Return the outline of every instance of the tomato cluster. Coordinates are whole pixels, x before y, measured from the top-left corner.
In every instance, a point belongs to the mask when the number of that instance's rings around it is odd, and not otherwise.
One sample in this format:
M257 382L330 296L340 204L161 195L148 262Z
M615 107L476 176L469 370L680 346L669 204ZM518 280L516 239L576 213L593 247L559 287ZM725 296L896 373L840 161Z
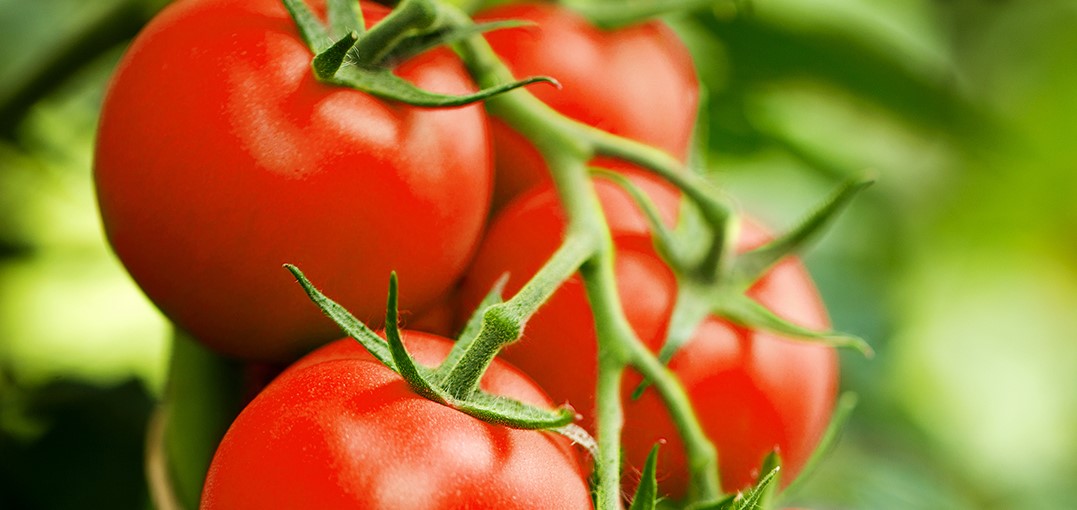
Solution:
M475 105L431 110L320 82L311 71L311 52L281 0L178 0L147 25L120 63L104 104L95 159L95 180L106 234L116 253L140 287L178 327L222 355L256 361L295 361L248 405L223 439L206 480L202 508L586 508L592 505L581 455L562 436L489 424L419 395L406 381L350 340L333 341L340 329L308 301L281 264L296 264L329 295L370 327L382 327L388 274L399 273L404 324L445 335L465 322L498 278L508 272L507 296L518 291L562 241L565 220L542 156L520 133ZM699 93L691 58L672 30L655 21L605 32L566 8L550 4L514 4L476 15L477 20L523 19L534 24L486 34L493 49L516 75L552 75L563 87L535 89L536 97L567 117L687 159ZM670 363L720 454L722 487L733 492L753 484L764 456L777 448L786 463L787 480L801 468L827 423L836 390L836 358L832 348L789 341L710 317ZM593 428L596 343L591 311L579 279L568 280L527 324L522 339L503 353L519 370L497 360L482 377L482 389L540 407L567 401L580 412L584 428ZM650 229L634 200L610 182L595 183L616 248L617 283L626 315L640 339L656 352L663 342L677 288L677 279L652 246ZM626 465L639 469L653 443L666 441L658 466L662 493L682 497L688 475L682 450L661 400L649 389L638 402L624 395ZM817 329L827 326L826 313L801 265L788 259L752 287L749 295L788 320ZM465 95L477 90L460 59L444 47L394 63L393 73L424 90ZM590 162L626 173L655 203L668 225L677 222L680 192L622 162L600 159ZM452 346L440 336L410 331L404 335L408 351L422 366L440 364ZM767 233L748 221L737 246L741 251L765 242ZM360 4L368 28L387 16L388 9L365 1ZM629 371L624 388L634 388L641 378ZM324 17L324 1L310 5ZM487 225L492 203L500 212Z
M791 480L805 463L827 426L837 390L837 356L831 347L788 340L709 317L670 362L696 408L700 422L718 449L723 486L732 492L750 485L768 453L776 447L784 459L784 476ZM593 426L594 388L597 375L595 331L582 282L575 278L565 283L528 323L521 341L503 350L504 358L533 376L554 399L570 402L582 413L585 426ZM677 293L674 275L656 253L645 222L625 193L613 184L597 180L596 190L608 216L617 252L617 283L627 318L639 336L655 353L662 347ZM510 274L505 291L514 293L557 247L565 221L552 188L534 190L504 209L490 228L463 285L460 302L462 316L478 303L486 289L504 273ZM687 481L687 467L678 436L659 397L651 387L637 401L628 395L641 381L637 374L625 375L625 451L628 464L641 467L654 443L665 440L658 463L659 479L670 495L682 497ZM794 322L821 329L827 326L826 312L806 272L796 260L788 258L755 284L748 294L775 312ZM666 218L676 217L678 194L658 183L638 180ZM767 241L767 233L754 223L743 222L737 248L743 252Z

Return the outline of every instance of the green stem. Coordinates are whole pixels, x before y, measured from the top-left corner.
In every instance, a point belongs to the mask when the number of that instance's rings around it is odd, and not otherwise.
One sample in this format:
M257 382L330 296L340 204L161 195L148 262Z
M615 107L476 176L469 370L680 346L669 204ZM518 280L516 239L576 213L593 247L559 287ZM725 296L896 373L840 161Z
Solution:
M718 473L719 468L717 450L707 436L695 414L692 404L676 376L648 350L638 342L629 343L631 364L638 369L645 379L651 382L662 398L678 432L683 441L691 479L688 490L688 501L704 502L718 500L722 494Z
M168 421L163 425L164 453L176 497L184 508L197 508L205 477L214 453L222 437L241 408L242 383L239 363L222 357L210 351L191 337L177 329L174 333L169 376L163 404Z
M533 277L508 301L489 307L483 314L482 326L476 339L454 365L446 368L446 375L441 385L453 398L464 399L478 387L482 375L500 349L518 339L527 321L544 302L595 252L595 244L590 236L568 235L555 253Z
M620 159L634 164L659 176L678 188L699 207L714 236L707 252L697 267L697 275L703 282L714 282L725 272L735 236L729 235L733 230L734 215L730 206L723 202L712 185L696 173L688 171L683 164L671 155L654 147L629 139L617 136L589 126L577 125L578 135L593 143L596 154Z
M392 10L390 14L363 34L355 46L357 65L366 68L379 68L387 56L391 54L402 40L418 31L434 26L438 21L439 17L437 7L432 5L429 0L404 0L400 5Z
M593 312L596 331L598 374L596 389L596 428L599 452L595 462L598 482L598 508L602 510L621 508L620 457L621 439L624 422L624 414L621 393L622 376L626 365L625 344L623 340L633 338L634 332L624 316L615 284L612 250L605 250L595 260L580 269Z
M616 287L613 242L585 164L598 154L608 154L653 170L680 187L692 198L713 206L708 210L724 222L729 215L727 208L713 201L673 157L645 145L627 141L567 119L522 89L494 97L486 102L487 109L529 139L546 160L568 219L566 237L580 236L598 241L596 251L580 268L595 320L599 374L596 389L596 416L598 439L598 454L596 458L597 490L597 507L603 510L615 510L622 507L620 475L620 441L624 420L620 381L629 360L640 366L645 375L653 379L683 437L692 473L689 502L716 501L721 494L718 483L717 458L714 447L702 430L683 388L639 340L625 316ZM459 50L465 63L480 86L487 87L513 80L512 75L482 38L472 38L461 43Z

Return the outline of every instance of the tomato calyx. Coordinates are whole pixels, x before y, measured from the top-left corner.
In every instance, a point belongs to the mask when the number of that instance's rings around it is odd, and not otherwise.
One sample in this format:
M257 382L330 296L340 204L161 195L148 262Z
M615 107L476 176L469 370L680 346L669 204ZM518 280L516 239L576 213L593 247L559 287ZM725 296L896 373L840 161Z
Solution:
M744 491L729 495L721 500L707 504L693 507L694 510L751 510L770 507L767 503L773 495L781 469L780 464L780 459L776 453L772 453L764 460L762 473L765 473L754 486Z
M703 256L692 257L692 243L699 245L700 239L724 226L714 224L690 226L678 236L668 231L655 214L647 214L660 255L669 254L668 262L678 279L678 294L665 344L659 353L659 358L663 363L668 362L682 345L687 342L702 320L711 315L725 319L738 326L772 332L794 340L817 342L841 348L850 348L869 358L874 353L866 341L856 336L831 330L819 331L801 326L782 318L748 296L747 290L784 258L801 250L833 222L858 193L873 183L873 178L865 176L852 179L844 183L798 224L778 237L748 252L734 255L731 250L715 258L710 250ZM645 211L654 206L646 204L647 197L637 190L629 192ZM722 239L735 239L735 222L724 227L733 231L716 236ZM623 187L632 186L629 181L614 180Z
M316 78L323 83L355 89L385 99L422 107L456 107L482 101L499 94L528 85L543 82L558 86L554 78L539 76L512 81L483 89L471 94L455 95L442 94L422 89L393 73L393 66L425 51L487 31L522 25L516 21L476 24L467 19L446 15L429 0L404 0L385 18L366 31L361 11L353 0L328 0L328 26L322 23L303 0L282 0L308 48L313 52L312 69Z
M405 348L397 324L397 279L395 273L390 278L384 340L345 309L317 289L296 266L286 264L285 268L293 274L310 298L324 313L338 324L345 333L357 341L377 360L400 375L416 393L428 399L453 408L487 422L522 429L535 429L559 431L567 428L569 433L575 434L583 431L572 424L576 417L575 411L567 406L552 410L543 409L508 398L490 394L478 388L461 397L454 396L445 387L440 367L430 368L417 364ZM481 377L483 370L479 370L477 377Z

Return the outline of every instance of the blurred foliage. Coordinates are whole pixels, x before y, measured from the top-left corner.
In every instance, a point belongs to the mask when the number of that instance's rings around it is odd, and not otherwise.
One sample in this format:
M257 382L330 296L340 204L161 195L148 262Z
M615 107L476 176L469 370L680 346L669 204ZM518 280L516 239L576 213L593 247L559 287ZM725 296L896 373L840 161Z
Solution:
M710 170L748 212L776 226L789 225L844 176L872 169L881 178L806 257L838 328L870 339L879 354L873 361L843 354L844 387L860 394L860 403L841 442L790 502L815 509L1042 509L1071 507L1077 491L1077 313L1077 152L1071 141L1077 121L1077 2L1061 0L759 0L752 2L716 2L712 9L668 17L694 51L709 101L704 109ZM105 83L126 42L161 4L162 0L0 0L0 232L0 508L141 508L148 505L141 467L145 425L152 403L160 395L168 354L166 324L127 277L106 246L96 214L91 174L94 127Z

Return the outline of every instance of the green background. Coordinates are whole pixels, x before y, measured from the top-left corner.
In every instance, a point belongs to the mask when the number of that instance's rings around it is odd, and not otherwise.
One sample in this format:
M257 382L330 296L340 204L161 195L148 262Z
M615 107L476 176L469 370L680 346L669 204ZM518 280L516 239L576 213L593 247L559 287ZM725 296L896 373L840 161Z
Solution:
M1077 237L1077 2L1050 0L761 0L751 3L715 2L713 8L668 18L692 47L706 91L707 167L743 209L777 227L789 226L843 178L873 170L879 179L805 256L838 328L867 338L878 353L872 361L844 352L843 387L860 394L860 403L841 439L817 472L791 498L797 505L819 509L1057 509L1077 499ZM161 0L0 0L0 508L148 508L142 470L145 429L154 402L161 394L169 353L169 327L119 266L103 239L94 201L91 173L94 129L106 80L128 41L161 4Z

